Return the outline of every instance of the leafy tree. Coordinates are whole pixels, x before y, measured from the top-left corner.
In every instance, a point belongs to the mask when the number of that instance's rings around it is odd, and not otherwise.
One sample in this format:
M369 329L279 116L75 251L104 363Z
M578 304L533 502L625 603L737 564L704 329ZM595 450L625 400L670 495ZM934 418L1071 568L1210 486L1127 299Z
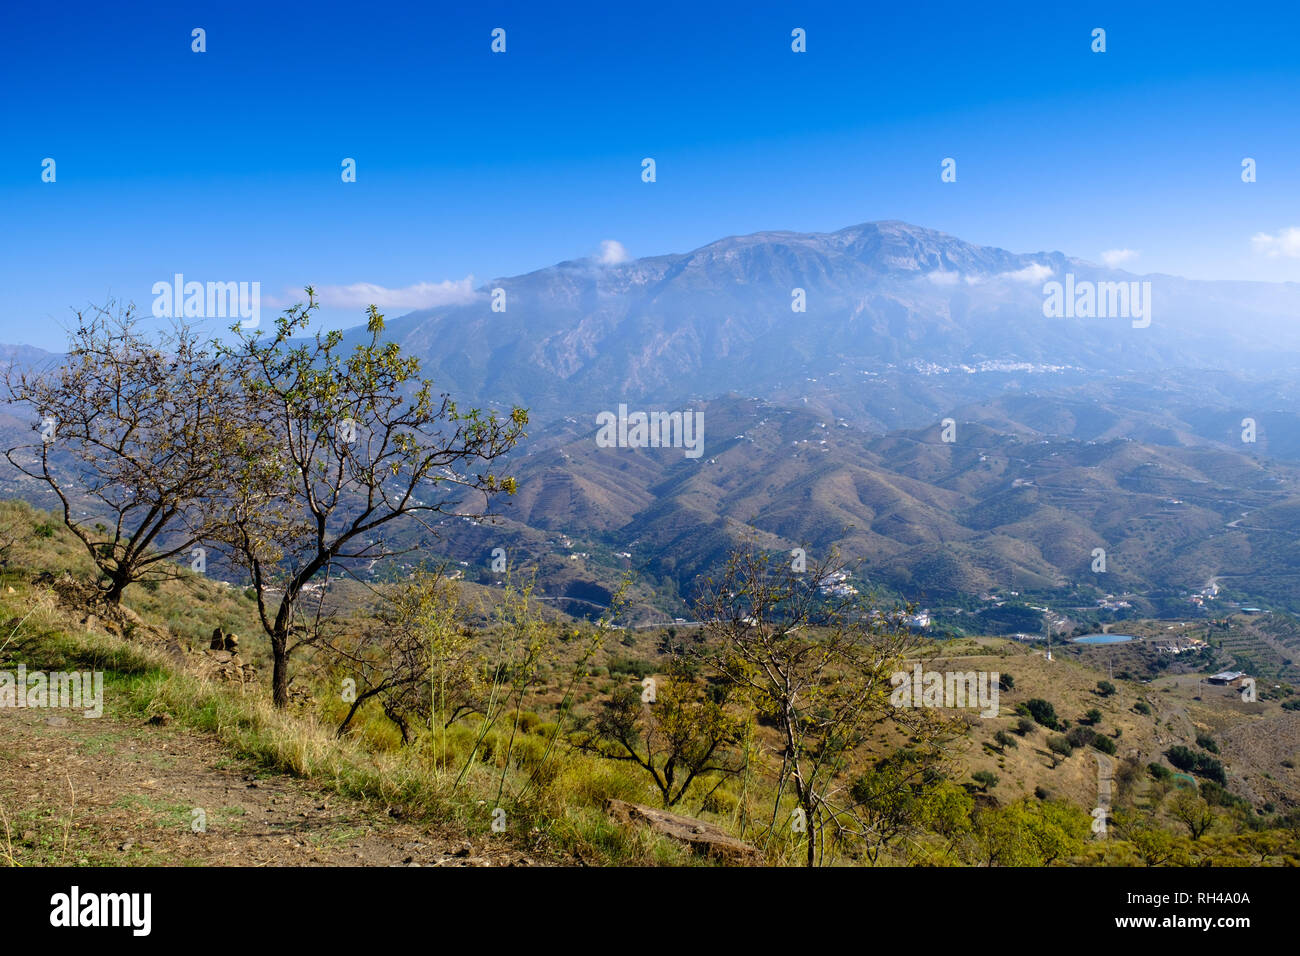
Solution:
M1166 864L1180 865L1186 862L1186 850L1179 838L1165 830L1157 827L1143 827L1135 830L1128 836L1138 855L1146 866L1158 866Z
M387 718L397 726L404 744L409 740L411 723L439 723L442 730L466 714L479 710L482 680L479 660L471 633L465 626L456 586L438 573L420 572L409 582L381 589L387 603L377 612L326 636L340 678L351 678L356 684L348 712L336 732L341 738L360 708L369 700L378 699Z
M273 661L273 698L279 708L288 703L288 664L294 648L315 642L325 590L311 607L302 605L306 586L317 579L355 573L359 564L381 561L401 552L383 537L394 523L406 518L433 532L426 519L434 515L482 515L492 494L514 491L514 480L471 470L499 459L521 439L528 414L517 407L504 419L459 409L448 396L435 397L432 381L419 378L419 359L403 355L397 343L380 343L384 317L371 305L366 326L369 337L348 350L338 330L303 338L317 304L309 287L307 302L288 309L268 335L235 326L236 344L222 348L223 361L236 372L255 415L244 424L248 437L237 467L240 491L232 509L235 519L223 541L251 576L261 622L270 642Z
M1061 735L1050 735L1047 740L1047 744L1053 759L1053 769L1058 765L1061 759L1065 759L1072 755L1074 749L1065 736Z
M175 577L177 557L197 561L194 549L229 519L229 462L237 456L242 442L243 398L235 382L200 337L183 323L152 337L143 332L133 306L119 309L113 303L77 314L77 328L71 333L68 351L58 366L41 370L8 366L4 382L10 401L35 413L41 441L7 450L6 457L18 470L50 487L59 500L64 523L80 541L100 572L102 597L109 605L119 605L124 589L134 582Z
M1103 716L1100 710L1096 708L1088 709L1081 721L1091 725L1096 725L1102 720Z
M971 852L972 862L987 866L1044 866L1079 853L1090 832L1091 822L1087 814L1070 804L1051 800L1033 801L1027 799L999 808L987 808L977 813Z
M1076 748L1085 747L1091 744L1097 735L1095 731L1088 727L1080 727L1072 728L1066 735L1066 739L1071 746Z
M640 687L623 687L614 693L596 719L594 731L579 742L583 748L613 759L629 761L643 768L659 791L665 808L677 806L697 780L707 774L733 775L743 769L744 761L737 748L744 736L745 722L727 712L726 693L713 697L703 683L690 677L682 658L675 658L668 663L666 679L654 683L654 701L648 700Z
M1170 799L1169 810L1172 816L1186 827L1189 835L1193 841L1199 840L1214 824L1216 820L1215 812L1206 800L1189 789L1178 790Z
M907 746L876 762L853 782L850 795L866 828L862 841L868 859L875 864L883 849L900 838L920 831L926 824L950 838L968 825L970 802L960 800L951 791L956 790L925 752Z
M1004 730L999 730L994 737L995 742L1001 750L1018 748L1018 744L1015 737L1011 734Z
M1183 745L1173 745L1165 754L1170 763L1178 769L1205 777L1222 785L1226 785L1226 774L1220 761L1207 754L1195 751Z
M1171 764L1178 769L1190 772L1196 768L1198 758L1196 753L1183 745L1174 745L1167 750L1165 755Z
M1059 724L1054 706L1046 700L1038 698L1034 698L1024 702L1022 705L1030 717L1039 724L1049 729L1059 729Z
M923 750L926 761L939 762L941 741L953 733L953 722L931 708L891 705L892 675L903 669L904 656L923 642L906 625L908 609L873 614L856 599L823 595L819 586L842 568L833 555L802 573L750 547L731 553L719 580L706 581L695 608L709 639L701 648L702 659L746 697L759 716L777 729L779 760L772 823L775 829L787 787L791 787L807 828L806 864L812 867L826 848L827 826L837 839L870 839L869 811L851 789L837 786L856 751L879 725L892 724Z
M996 785L999 779L997 775L991 771L985 770L980 770L972 774L972 778L976 783L980 784L982 790L987 790Z
M1109 697L1116 693L1116 688L1114 684L1107 680L1097 681L1096 687L1098 695L1105 697Z

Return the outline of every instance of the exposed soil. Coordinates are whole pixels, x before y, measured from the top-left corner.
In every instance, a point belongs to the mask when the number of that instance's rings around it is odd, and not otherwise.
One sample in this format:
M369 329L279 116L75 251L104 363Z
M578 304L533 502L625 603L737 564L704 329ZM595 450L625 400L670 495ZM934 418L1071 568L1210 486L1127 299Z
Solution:
M464 866L535 865L538 861L505 844L395 819L382 809L340 796L311 782L261 771L229 754L212 738L173 726L161 726L109 714L88 720L79 713L44 709L0 709L0 865L145 865L360 866L379 865Z

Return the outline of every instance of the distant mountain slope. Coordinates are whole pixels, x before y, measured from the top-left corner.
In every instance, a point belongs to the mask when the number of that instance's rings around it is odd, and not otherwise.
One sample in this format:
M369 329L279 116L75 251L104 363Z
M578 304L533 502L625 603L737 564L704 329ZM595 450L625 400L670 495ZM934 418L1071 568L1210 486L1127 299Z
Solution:
M438 382L464 400L524 403L542 419L609 406L618 401L682 401L729 392L784 398L823 390L826 376L839 376L832 390L857 419L876 415L879 396L865 400L881 377L899 371L929 375L928 388L947 388L959 378L988 377L991 387L968 397L995 395L1006 374L1092 376L1179 368L1223 369L1256 375L1300 366L1300 285L1197 281L1165 276L1137 276L1054 253L1018 254L968 243L942 233L899 222L877 222L826 233L765 232L720 240L688 253L655 256L612 265L581 259L486 283L475 302L412 313L389 322L388 335L421 356ZM1129 318L1044 318L1044 282L1064 280L1068 272L1078 281L1151 282L1154 315L1149 328L1135 328ZM807 312L792 312L794 289L803 289ZM504 290L505 312L492 311L492 289ZM906 423L885 415L891 428Z
M1041 398L1036 402L997 402L956 412L957 441L944 443L939 425L876 436L827 420L814 411L733 397L700 404L707 425L704 457L691 460L679 449L600 448L591 431L514 461L520 493L500 503L498 524L447 523L437 550L478 564L493 546L506 546L517 563L548 562L610 582L612 569L625 565L686 595L698 575L714 572L729 549L748 538L774 549L808 548L820 554L833 546L863 563L860 573L868 583L900 595L933 600L1001 588L1048 592L1089 603L1107 593L1135 592L1148 612L1180 605L1193 612L1186 596L1220 574L1249 592L1291 607L1300 575L1293 549L1300 530L1300 468L1238 451L1228 444L1156 445L1108 435L1084 439L1037 430L1079 418L1074 402ZM1084 432L1093 433L1121 414L1102 405ZM1093 571L1095 548L1106 551L1105 573ZM596 547L601 554L575 563L565 557ZM980 416L1002 418L1000 429L977 423ZM1010 417L1017 410L1036 427Z

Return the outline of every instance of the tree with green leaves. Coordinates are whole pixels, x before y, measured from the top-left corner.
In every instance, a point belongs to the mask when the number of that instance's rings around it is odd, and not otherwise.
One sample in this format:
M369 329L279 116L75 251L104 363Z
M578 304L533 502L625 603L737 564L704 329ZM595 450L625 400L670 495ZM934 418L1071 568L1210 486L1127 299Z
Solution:
M867 859L874 865L888 846L918 835L926 828L951 838L968 826L972 802L964 789L957 786L942 773L937 754L909 745L878 760L853 781L849 790L856 813L865 824L861 840Z
M696 782L712 774L717 776L715 787L744 768L744 756L739 747L745 736L745 720L728 711L729 687L708 685L690 674L687 662L679 656L669 660L664 678L649 678L650 683L619 688L605 703L591 730L579 739L579 747L608 758L632 762L644 770L660 794L665 809L678 805Z
M432 381L420 378L419 359L403 354L397 343L381 341L384 318L373 305L368 310L367 337L348 349L341 331L307 333L318 304L309 286L306 303L295 305L278 318L271 333L234 326L235 342L222 347L222 359L238 378L253 413L243 424L247 432L240 459L232 465L239 486L225 545L250 576L261 622L270 642L273 662L272 695L278 708L288 704L289 661L294 648L315 642L320 621L328 614L322 586L314 599L304 604L308 584L327 584L336 575L356 575L360 567L389 559L403 551L384 536L405 521L434 534L428 519L435 515L482 516L494 494L514 492L514 481L486 470L523 437L528 413L516 407L505 418L459 409L449 396L435 394Z
M1053 770L1059 764L1060 760L1067 758L1073 754L1073 747L1069 740L1063 735L1052 735L1047 738L1047 745L1053 761L1052 766Z
M1172 816L1186 827L1188 834L1193 841L1199 840L1215 823L1217 818L1214 810L1206 800L1191 789L1179 789L1170 799L1168 809Z
M404 744L410 741L412 724L425 724L443 730L459 718L481 708L482 663L472 633L466 625L457 587L439 571L419 570L410 580L380 588L384 603L378 610L323 633L332 665L340 679L352 681L349 710L335 733L341 738L362 706L375 699L388 719L397 727Z
M937 761L942 742L953 734L953 722L931 707L896 707L891 703L892 675L904 670L905 657L920 650L923 639L906 626L910 607L884 612L826 586L844 569L835 554L801 571L750 546L731 552L718 580L707 580L695 606L707 638L697 652L707 667L727 680L776 731L780 746L771 829L776 829L787 790L791 788L806 837L805 858L808 867L825 857L829 838L860 842L869 835L870 824L860 802L843 782L861 748L878 726L891 725L925 752L925 763Z
M972 863L988 866L1044 866L1079 853L1090 833L1091 821L1088 814L1077 807L1062 801L1036 801L1027 798L1005 806L985 808L976 814L972 841L967 851Z

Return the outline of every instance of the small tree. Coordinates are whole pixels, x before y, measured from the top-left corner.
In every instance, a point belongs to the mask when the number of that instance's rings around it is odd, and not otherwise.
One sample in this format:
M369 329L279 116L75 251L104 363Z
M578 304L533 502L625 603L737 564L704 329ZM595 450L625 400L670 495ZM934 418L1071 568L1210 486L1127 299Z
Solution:
M609 758L634 762L649 775L666 809L677 805L702 775L718 773L722 779L743 769L744 761L737 748L744 735L744 721L727 712L725 687L714 693L690 676L685 660L676 657L668 663L666 679L652 683L643 691L641 687L622 687L612 695L595 721L594 730L579 745Z
M1183 842L1187 838L1180 838L1161 828L1153 826L1144 826L1134 829L1129 838L1135 850L1145 865L1152 867L1170 863L1176 865L1187 865L1187 854Z
M304 588L319 577L355 572L357 564L384 561L405 550L387 543L383 535L401 519L409 519L433 534L424 518L434 514L482 516L491 495L515 490L513 479L467 471L498 459L521 439L528 414L517 407L505 419L459 410L448 396L435 397L431 380L419 378L419 359L403 355L397 343L380 344L384 317L371 305L367 325L368 339L346 350L341 332L333 331L303 338L317 304L309 286L307 303L287 309L269 336L235 326L236 344L223 349L223 358L237 373L254 414L246 422L247 438L238 467L239 496L225 543L250 575L262 625L270 640L273 662L273 698L279 708L288 703L288 662L295 647L316 641L311 614L303 613Z
M1053 760L1052 766L1053 770L1059 764L1061 760L1067 758L1073 754L1073 747L1064 735L1050 735L1047 740L1047 744Z
M349 710L336 732L341 737L366 701L377 698L386 716L398 727L403 743L409 742L411 723L441 723L444 727L477 708L481 681L474 643L466 630L455 585L437 573L421 572L411 581L383 589L387 605L354 625L327 634L328 644L339 676L355 683Z
M836 837L866 838L870 825L852 791L836 784L849 767L852 757L877 726L889 722L926 751L926 761L938 761L939 743L952 733L952 722L928 707L893 707L891 675L902 670L903 657L923 641L906 626L908 608L882 614L850 598L839 598L826 584L837 579L843 566L834 555L801 572L753 548L732 552L718 581L708 580L695 607L708 638L700 657L747 697L761 718L777 728L779 760L772 823L775 828L786 789L791 786L807 832L806 864L813 867L829 826Z
M102 597L111 605L119 604L125 587L137 581L176 576L175 558L189 556L198 543L217 533L229 516L229 467L242 439L243 398L235 382L200 337L182 323L152 339L141 331L133 306L120 309L113 303L77 314L77 328L71 333L68 353L57 367L36 370L10 366L4 377L9 400L35 412L41 442L9 449L5 456L18 470L48 486L59 500L64 523L82 543L101 574Z
M1185 826L1191 839L1195 842L1214 825L1216 818L1214 810L1207 801L1190 789L1180 789L1170 799L1169 810L1173 817Z
M1060 725L1053 705L1048 701L1038 698L1033 698L1026 701L1017 708L1023 707L1026 713L1039 724L1049 729L1059 729Z
M1079 852L1090 831L1090 817L1080 809L1067 803L1048 800L1034 801L1025 799L1002 807L990 807L977 812L972 842L967 852L974 863L987 866L1045 866Z
M931 755L914 747L904 747L877 761L854 781L850 791L858 814L867 825L862 842L868 860L875 864L884 848L896 841L929 826L949 838L968 825L972 801L961 788L957 787L940 771Z

